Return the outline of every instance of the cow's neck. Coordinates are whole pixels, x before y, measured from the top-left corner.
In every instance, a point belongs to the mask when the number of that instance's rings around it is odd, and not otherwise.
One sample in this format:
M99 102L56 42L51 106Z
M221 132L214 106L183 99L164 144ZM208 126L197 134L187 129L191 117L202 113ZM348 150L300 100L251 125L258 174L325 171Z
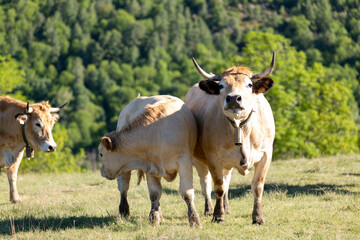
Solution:
M26 157L29 158L27 159L34 158L34 151L31 147L26 137L25 130L25 124L27 123L25 123L21 125L22 137L25 144L26 153Z
M240 165L243 166L247 166L242 170L244 170L244 174L248 168L250 164L249 163L249 155L245 150L249 148L245 146L244 147L244 142L250 142L245 140L250 136L250 131L247 129L251 129L251 122L253 114L256 111L252 110L251 111L247 118L243 121L239 123L239 122L232 121L232 120L228 118L228 119L231 124L234 131L232 131L234 134L234 144L239 147L240 152L242 156L240 160Z

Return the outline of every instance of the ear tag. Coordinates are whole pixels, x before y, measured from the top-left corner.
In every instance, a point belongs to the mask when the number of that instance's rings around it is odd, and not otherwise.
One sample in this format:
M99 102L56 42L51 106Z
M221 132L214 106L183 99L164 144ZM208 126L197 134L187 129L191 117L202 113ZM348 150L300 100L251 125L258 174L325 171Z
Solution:
M34 158L34 151L28 144L26 147L26 156L28 159L29 160L31 159L29 158Z

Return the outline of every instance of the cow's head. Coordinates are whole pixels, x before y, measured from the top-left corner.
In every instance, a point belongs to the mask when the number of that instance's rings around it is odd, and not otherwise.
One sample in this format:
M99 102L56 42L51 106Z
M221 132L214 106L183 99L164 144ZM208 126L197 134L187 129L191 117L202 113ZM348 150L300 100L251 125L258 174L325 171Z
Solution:
M273 70L275 63L275 53L273 53L272 61L269 67L264 72L255 74L251 72L249 68L243 67L231 67L219 75L205 72L197 63L193 57L193 61L198 71L205 79L199 83L199 87L208 94L219 95L221 99L223 113L232 121L238 124L245 121L252 111L253 107L257 100L257 95L268 91L273 85L273 80L268 77Z
M58 121L60 117L57 113L65 106L68 104L66 103L60 107L56 108L51 107L48 102L42 102L40 103L32 104L30 107L28 102L25 112L18 113L15 117L18 122L24 127L25 133L25 137L31 147L35 150L47 152L52 152L56 150L57 145L54 140L51 132L53 127L54 123Z
M98 148L99 154L102 161L102 165L100 171L102 176L110 180L112 180L122 173L123 167L127 164L129 157L120 150L117 146L117 132L111 132L102 137Z

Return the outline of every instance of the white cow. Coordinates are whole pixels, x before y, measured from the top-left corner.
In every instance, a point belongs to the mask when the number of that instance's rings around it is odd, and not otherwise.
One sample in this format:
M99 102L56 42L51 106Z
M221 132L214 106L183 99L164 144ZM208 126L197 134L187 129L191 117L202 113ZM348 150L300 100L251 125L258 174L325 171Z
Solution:
M193 114L198 124L198 139L194 156L198 160L195 164L198 171L205 196L205 215L213 214L213 221L219 222L224 221L224 213L229 212L227 195L232 169L237 169L242 175L247 174L250 167L255 166L255 171L251 186L254 197L253 223L258 224L264 223L261 206L262 193L266 175L271 162L275 132L275 126L271 108L263 93L272 87L273 81L267 77L273 70L275 62L275 52L270 66L264 73L254 74L246 67L232 67L223 71L222 75L209 74L202 70L193 58L197 71L206 79L190 88L185 98L185 102ZM214 211L211 202L211 176L214 181L214 185L216 196L216 203Z
M121 195L120 214L125 215L129 215L129 206L127 200L127 192L129 188L129 183L132 170L139 170L146 174L148 187L151 203L151 208L149 219L152 224L158 225L163 218L159 202L162 190L161 183L162 176L167 181L173 181L178 173L180 177L180 194L187 204L188 210L188 218L191 226L200 226L200 220L194 204L193 176L192 165L192 155L195 147L197 135L197 129L195 120L190 111L180 99L170 96L154 96L152 97L139 97L127 105L122 111L119 116L117 130L106 134L101 140L99 147L99 152L102 160L101 175L111 180L118 177L118 184Z

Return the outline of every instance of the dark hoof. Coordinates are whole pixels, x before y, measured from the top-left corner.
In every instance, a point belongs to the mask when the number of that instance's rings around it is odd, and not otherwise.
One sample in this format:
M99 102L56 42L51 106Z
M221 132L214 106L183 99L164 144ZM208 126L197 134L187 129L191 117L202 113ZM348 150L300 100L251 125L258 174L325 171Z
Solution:
M15 199L11 199L10 201L15 204L22 202L21 201L21 199L19 198Z
M264 219L260 218L262 219L253 219L253 224L256 225L264 225L265 223Z
M224 220L224 216L213 216L212 221L213 222L220 223L224 222L225 218Z
M204 212L204 216L212 216L213 214L213 210L205 210Z
M129 217L130 215L129 207L128 205L124 205L120 204L119 208L119 212L121 217Z

